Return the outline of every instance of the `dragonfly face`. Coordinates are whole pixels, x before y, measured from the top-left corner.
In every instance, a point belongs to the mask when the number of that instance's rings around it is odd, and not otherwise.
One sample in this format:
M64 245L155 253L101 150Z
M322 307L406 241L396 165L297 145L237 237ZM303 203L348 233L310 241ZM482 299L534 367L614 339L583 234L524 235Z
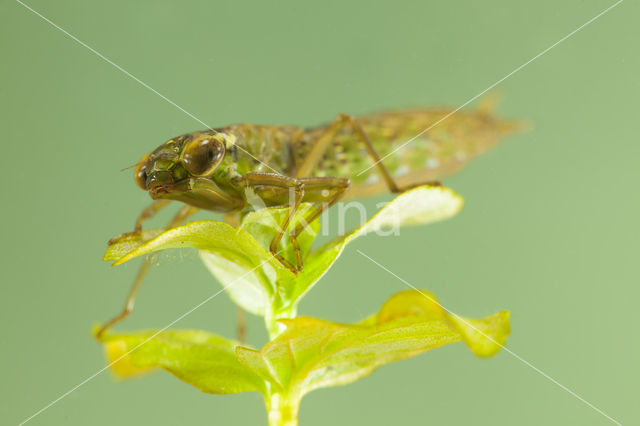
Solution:
M186 134L170 140L142 158L135 171L135 179L138 186L149 193L153 199L168 199L181 201L196 207L209 210L226 212L241 208L244 204L243 200L227 190L223 190L217 185L213 176L222 163L225 156L227 142L224 135L213 131L205 131Z

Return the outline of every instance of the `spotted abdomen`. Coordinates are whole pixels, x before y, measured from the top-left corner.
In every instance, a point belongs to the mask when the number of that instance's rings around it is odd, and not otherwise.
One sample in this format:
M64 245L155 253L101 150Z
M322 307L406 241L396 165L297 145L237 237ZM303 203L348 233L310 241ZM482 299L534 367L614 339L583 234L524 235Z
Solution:
M439 179L460 169L471 160L496 144L502 137L521 128L521 123L504 121L485 111L460 111L453 114L449 109L416 109L403 111L382 113L356 118L369 138L375 150L383 160L384 165L400 186ZM373 166L374 160L350 128L344 128L335 139L312 174L316 176L326 176L349 177L353 185L349 195L354 196L369 195L386 189L378 167ZM300 162L326 127L307 129L303 139L296 148L296 157Z

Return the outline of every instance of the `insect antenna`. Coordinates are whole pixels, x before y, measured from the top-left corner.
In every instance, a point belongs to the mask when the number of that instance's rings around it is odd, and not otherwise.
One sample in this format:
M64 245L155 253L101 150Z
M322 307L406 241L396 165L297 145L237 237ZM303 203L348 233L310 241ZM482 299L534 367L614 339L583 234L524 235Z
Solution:
M145 161L139 161L138 163L131 165L120 170L122 172L136 167L143 163Z

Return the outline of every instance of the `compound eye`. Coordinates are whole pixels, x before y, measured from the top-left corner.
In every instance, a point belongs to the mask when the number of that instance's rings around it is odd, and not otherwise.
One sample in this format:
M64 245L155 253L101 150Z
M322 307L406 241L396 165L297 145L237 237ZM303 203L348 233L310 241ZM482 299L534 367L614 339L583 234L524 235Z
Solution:
M149 155L147 153L140 161L137 166L135 170L135 179L136 183L141 189L146 190L147 173L146 168L147 159Z
M213 138L206 138L190 142L185 148L182 159L184 165L189 172L196 176L205 176L213 173L223 158L225 153L224 142Z

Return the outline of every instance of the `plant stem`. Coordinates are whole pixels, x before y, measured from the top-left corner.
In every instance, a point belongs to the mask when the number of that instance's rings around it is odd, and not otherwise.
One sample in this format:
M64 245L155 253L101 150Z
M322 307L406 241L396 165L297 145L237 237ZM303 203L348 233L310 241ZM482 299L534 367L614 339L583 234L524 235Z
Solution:
M265 317L265 324L267 331L269 335L269 340L272 341L284 330L283 326L277 323L276 318L272 316L267 314Z
M298 426L298 419L299 398L280 394L273 394L266 402L268 416L269 426Z
M282 310L274 314L273 312L267 312L264 317L265 325L269 335L271 341L281 334L285 329L284 325L278 322L279 319L286 319L295 318L297 313L295 305L287 310Z

